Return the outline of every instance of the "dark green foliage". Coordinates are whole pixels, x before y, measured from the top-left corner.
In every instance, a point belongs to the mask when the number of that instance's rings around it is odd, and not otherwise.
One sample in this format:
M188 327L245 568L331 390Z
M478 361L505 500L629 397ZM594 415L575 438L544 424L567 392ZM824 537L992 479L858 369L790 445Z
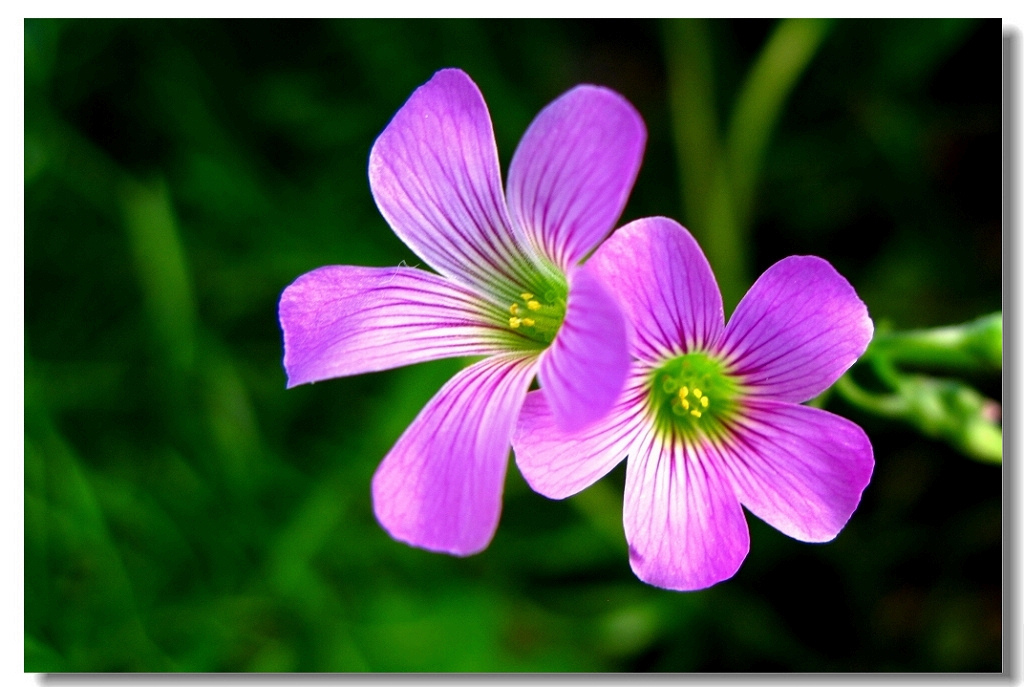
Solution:
M366 177L369 146L412 91L443 66L459 66L480 85L490 108L504 167L534 113L577 82L601 83L622 92L641 111L650 132L644 165L623 220L664 213L689 225L674 148L663 42L672 32L646 21L25 21L25 669L29 671L999 671L1001 667L1001 476L999 468L967 460L945 445L856 412L833 398L830 408L864 424L873 441L878 465L860 508L835 542L821 546L796 543L751 517L752 550L736 577L702 593L680 594L645 586L629 570L621 523L622 468L579 496L555 503L533 493L510 465L502 523L489 550L464 560L415 550L391 540L375 523L368 486L379 459L461 361L445 361L285 390L276 306L281 289L304 272L325 264L420 264L376 212ZM788 253L817 254L831 261L856 287L876 320L900 329L957 323L1001 308L1000 23L932 21L836 21L785 102L756 180L745 257L750 279ZM724 128L739 87L775 25L769 22L717 22L703 27L715 76L709 120ZM999 401L998 374L977 381Z

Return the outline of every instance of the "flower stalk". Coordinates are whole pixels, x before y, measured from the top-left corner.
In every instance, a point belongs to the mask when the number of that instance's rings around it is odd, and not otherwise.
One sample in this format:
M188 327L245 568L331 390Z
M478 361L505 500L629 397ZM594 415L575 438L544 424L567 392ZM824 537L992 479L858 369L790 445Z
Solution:
M905 422L927 436L947 442L965 455L978 461L999 464L1002 460L1001 406L998 402L985 396L964 380L906 372L903 367L969 374L983 374L1002 370L1002 314L993 313L964 324L928 329L878 334L866 353L861 364L868 366L886 389L880 392L868 391L847 374L836 383L834 390L850 403L871 414Z

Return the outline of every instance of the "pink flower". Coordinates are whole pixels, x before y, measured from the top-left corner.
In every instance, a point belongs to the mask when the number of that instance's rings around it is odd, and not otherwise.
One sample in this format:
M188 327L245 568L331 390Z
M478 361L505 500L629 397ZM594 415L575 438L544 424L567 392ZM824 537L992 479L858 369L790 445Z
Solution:
M871 476L874 462L870 440L856 424L820 409L799 405L828 388L865 351L874 330L866 308L847 281L820 257L793 256L776 263L757 280L725 325L721 296L707 260L690 233L670 219L649 217L629 224L607 239L588 263L618 295L633 331L631 374L614 408L602 421L576 432L558 426L544 395L529 393L513 441L518 466L533 489L552 498L564 498L588 487L628 456L623 518L632 569L644 582L671 590L693 590L707 587L734 575L749 549L749 533L740 504L780 531L803 542L824 542L834 538L852 515Z
M425 407L386 456L375 474L372 490L376 518L394 538L422 548L460 555L474 554L488 546L498 522L511 437L530 383L537 376L558 426L575 429L597 420L615 402L629 367L625 320L614 299L581 261L614 227L635 180L647 134L635 108L613 91L593 86L577 86L548 105L529 126L511 162L507 198L502 192L497 152L488 111L478 88L462 70L444 69L415 91L375 142L369 158L370 187L379 209L397 235L437 274L412 267L326 266L301 276L283 292L279 308L289 386L454 356L487 356L454 376Z

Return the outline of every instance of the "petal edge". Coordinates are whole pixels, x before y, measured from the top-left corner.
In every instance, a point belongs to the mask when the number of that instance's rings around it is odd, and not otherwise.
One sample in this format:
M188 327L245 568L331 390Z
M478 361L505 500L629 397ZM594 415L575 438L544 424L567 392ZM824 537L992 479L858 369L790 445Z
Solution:
M517 282L530 268L524 252L525 237L515 235L502 192L499 161L489 112L480 90L464 71L444 68L414 92L375 141L369 158L370 189L379 209L397 235L427 263L445 276L491 294L506 281Z
M865 351L873 335L873 325L866 307L848 281L825 260L812 256L790 256L776 263L763 273L739 303L727 326L721 342L721 353L732 365L751 395L796 403L807 401L831 386Z
M706 588L734 576L749 551L749 531L739 502L729 484L709 457L682 442L664 441L652 434L641 449L628 460L623 517L632 570L641 580L658 587L680 591L690 591Z
M663 217L649 217L636 220L619 229L601 245L587 264L595 269L604 282L620 301L633 332L633 352L636 357L651 363L690 351L703 349L716 344L725 326L722 298L709 263L690 232L673 220Z
M488 305L471 292L434 274L413 268L373 268L350 266L326 266L302 275L283 291L279 304L279 317L284 339L284 362L289 387L336 377L372 372L445 357L487 355L507 349L507 336L487 318Z
M628 329L618 303L587 265L570 272L568 304L564 321L552 344L541 354L538 379L558 425L568 431L580 429L600 419L611 409L623 387L630 367Z
M512 159L508 179L508 206L513 221L547 257L564 270L576 264L611 231L623 210L638 173L646 141L646 129L640 115L626 99L610 89L589 85L582 85L569 90L546 106L528 127Z
M393 538L419 548L461 556L476 554L488 546L494 534L499 520L511 436L536 365L533 359L508 355L490 357L461 371L446 383L409 426L379 466L372 481L373 506L378 522Z
M788 536L804 542L825 542L834 539L852 516L871 477L874 464L873 451L868 437L858 425L844 418L820 409L788 403L765 401L749 401L743 417L721 450L728 475L740 500L753 514Z
M561 499L578 493L604 476L626 458L644 426L644 413L642 402L645 393L646 375L634 374L611 411L601 420L577 432L566 432L558 427L544 394L538 391L530 392L524 404L513 440L513 447L518 468L532 489L548 498Z

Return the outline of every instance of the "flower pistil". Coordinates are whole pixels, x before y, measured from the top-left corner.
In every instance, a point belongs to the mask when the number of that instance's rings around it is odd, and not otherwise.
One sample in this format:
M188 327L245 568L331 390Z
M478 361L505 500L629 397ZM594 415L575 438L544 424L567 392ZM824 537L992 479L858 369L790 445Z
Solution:
M741 385L722 362L704 352L692 352L672 358L662 365L652 374L650 399L656 425L667 431L676 431L689 438L720 436L728 431L729 420L734 417L739 405L738 400L741 395Z
M546 289L542 295L536 295L532 292L525 291L520 294L520 299L510 304L508 310L510 314L508 326L526 338L543 346L550 344L562 325L566 313L567 290L564 286L556 285Z

